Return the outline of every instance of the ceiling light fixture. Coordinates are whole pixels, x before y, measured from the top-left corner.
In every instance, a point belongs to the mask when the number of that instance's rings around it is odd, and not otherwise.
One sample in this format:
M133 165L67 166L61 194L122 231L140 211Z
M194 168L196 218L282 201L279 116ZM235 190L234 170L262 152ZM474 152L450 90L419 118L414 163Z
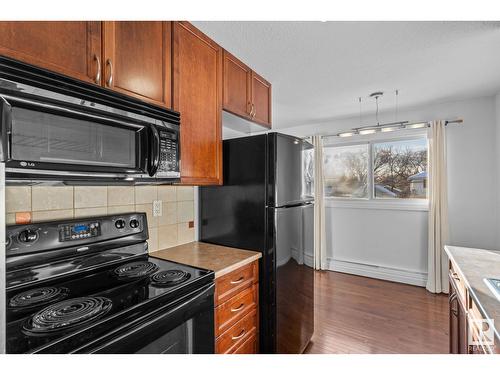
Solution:
M429 123L425 122L421 122L417 123L413 123L405 125L405 128L408 129L417 129L427 127L429 126Z
M383 133L407 129L418 129L430 127L430 122L417 122L411 123L408 121L398 121L399 109L399 89L394 90L395 98L395 121L387 123L380 123L379 114L379 100L385 93L381 91L377 91L370 94L369 98L375 98L376 109L375 114L376 125L362 126L362 97L358 97L359 109L359 126L351 129L347 131L343 131L331 136L346 137L351 137L357 135L367 135L374 134L378 132L383 132ZM457 119L455 120L449 120L445 121L445 125L452 123L462 123L463 119Z
M402 128L401 126L386 126L381 128L381 132L390 132L398 130Z
M348 132L344 132L336 134L340 137L350 137L356 134L354 133L356 132L349 131Z
M378 127L380 125L379 118L379 108L378 99L383 96L384 93L382 91L378 91L371 94L370 95L371 98L375 98L376 106L376 121Z
M366 129L361 129L357 132L361 135L367 135L376 133L379 129L375 128L364 128Z

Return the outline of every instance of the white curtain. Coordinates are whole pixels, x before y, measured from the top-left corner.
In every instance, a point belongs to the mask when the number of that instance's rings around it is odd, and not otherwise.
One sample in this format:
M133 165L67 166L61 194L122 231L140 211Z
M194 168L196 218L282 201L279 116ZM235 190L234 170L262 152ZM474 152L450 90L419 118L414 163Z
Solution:
M314 269L321 270L327 269L326 258L326 245L325 222L325 211L323 186L323 142L321 136L315 135L312 140L314 147L314 183L315 195L314 218Z
M448 282L447 278L448 268L448 262L447 257L444 251L444 246L448 238L448 206L447 183L446 148L445 123L442 121L433 121L431 125L429 145L429 207L428 230L428 275L426 289L433 293L448 293Z

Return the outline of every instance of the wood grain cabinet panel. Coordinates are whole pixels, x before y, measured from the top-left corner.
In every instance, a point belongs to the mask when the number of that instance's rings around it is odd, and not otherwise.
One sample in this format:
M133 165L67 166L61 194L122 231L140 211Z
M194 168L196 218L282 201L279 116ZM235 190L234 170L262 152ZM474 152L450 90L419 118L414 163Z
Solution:
M229 112L256 123L263 125L270 128L272 123L271 108L271 84L227 51L224 51L223 90L223 110Z
M233 351L231 351L231 354L256 354L258 351L258 340L256 334L257 333L253 333L240 345L235 347Z
M220 335L225 330L252 310L255 309L258 303L258 292L257 283L252 286L244 290L221 305L216 307L215 320L215 332L216 336Z
M173 29L173 99L174 109L181 113L181 181L185 184L208 185L222 184L222 130L221 126L222 104L222 48L188 22L174 22Z
M165 107L171 108L171 22L135 21L104 22L104 49L103 84L107 87L125 94Z
M225 332L220 336L216 340L216 353L220 354L224 354L229 353L244 342L248 338L252 335L255 335L257 331L257 311L253 309L253 311L237 322Z
M101 22L35 21L37 22L0 22L0 55L6 56L87 82L100 83L98 75L98 68L101 63Z
M259 288L258 277L258 261L254 261L216 279L215 284L215 318L216 354L245 354L258 353L259 311L259 299L258 292Z
M215 297L216 305L223 303L240 292L250 287L258 281L258 262L253 262L221 277L217 281L215 287Z
M252 72L252 102L254 106L253 113L253 121L269 127L271 126L271 84L263 78L254 72Z
M223 72L224 76L223 95L223 108L227 111L246 118L250 118L252 106L251 89L251 79L252 73L251 69L244 64L228 52L224 50L224 68Z

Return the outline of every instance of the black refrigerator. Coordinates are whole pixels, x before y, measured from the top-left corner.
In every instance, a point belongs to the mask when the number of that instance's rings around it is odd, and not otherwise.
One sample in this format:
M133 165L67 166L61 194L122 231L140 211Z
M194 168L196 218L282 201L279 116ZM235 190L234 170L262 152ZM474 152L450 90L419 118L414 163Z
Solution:
M268 134L225 140L223 144L223 186L199 187L199 241L263 252L259 267L260 277L259 292L260 316L260 353L302 353L310 341L314 328L314 275L313 271L314 211L313 146L305 140L277 133Z

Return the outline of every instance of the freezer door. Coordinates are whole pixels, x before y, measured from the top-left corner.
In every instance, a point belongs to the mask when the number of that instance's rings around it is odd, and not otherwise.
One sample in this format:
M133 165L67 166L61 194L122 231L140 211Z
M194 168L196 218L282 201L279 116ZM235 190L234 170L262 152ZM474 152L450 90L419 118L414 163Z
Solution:
M283 208L273 208L275 221L275 243L276 251L275 255L276 275L276 323L277 353L299 353L303 352L310 340L314 329L314 289L313 252L312 244L313 238L313 216L314 204Z
M271 188L268 205L278 207L300 203L314 199L313 194L313 166L312 162L313 150L313 146L306 141L299 138L275 133L270 134L269 145L271 158L269 167Z

